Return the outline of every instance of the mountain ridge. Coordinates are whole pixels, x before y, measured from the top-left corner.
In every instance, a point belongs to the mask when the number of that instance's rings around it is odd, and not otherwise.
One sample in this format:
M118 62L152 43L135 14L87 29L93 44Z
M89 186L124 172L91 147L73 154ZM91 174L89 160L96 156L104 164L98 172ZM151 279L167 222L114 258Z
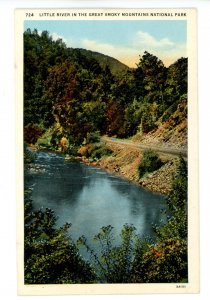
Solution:
M117 59L108 55L104 54L100 52L90 50L83 48L68 48L70 49L78 51L83 55L87 57L87 58L91 58L96 59L99 64L104 70L107 65L109 67L112 73L112 74L116 76L119 72L122 73L123 73L133 69L123 63Z

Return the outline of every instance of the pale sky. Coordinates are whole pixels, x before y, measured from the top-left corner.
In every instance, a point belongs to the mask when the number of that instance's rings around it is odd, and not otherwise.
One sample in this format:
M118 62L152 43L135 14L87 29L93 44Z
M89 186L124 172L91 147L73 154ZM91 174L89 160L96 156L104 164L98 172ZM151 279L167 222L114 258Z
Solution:
M61 21L55 20L57 21L25 21L24 25L24 29L30 28L32 30L36 29L40 32L46 29L55 40L61 37L68 47L77 48L82 48L102 53L113 57L117 59L130 67L136 67L139 61L139 55L143 55L144 51L147 51L156 56L163 61L166 66L171 64L181 57L186 57L187 53L186 47L187 35L187 21L171 20L139 20L131 21L115 20L109 21L97 20Z

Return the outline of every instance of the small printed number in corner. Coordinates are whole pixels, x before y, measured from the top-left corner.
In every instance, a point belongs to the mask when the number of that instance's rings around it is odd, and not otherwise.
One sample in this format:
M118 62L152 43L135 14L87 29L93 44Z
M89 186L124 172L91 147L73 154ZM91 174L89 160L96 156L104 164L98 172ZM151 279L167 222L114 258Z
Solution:
M26 17L30 17L29 18L34 16L34 13L26 13Z
M176 285L176 288L186 288L186 285L180 284L181 285Z

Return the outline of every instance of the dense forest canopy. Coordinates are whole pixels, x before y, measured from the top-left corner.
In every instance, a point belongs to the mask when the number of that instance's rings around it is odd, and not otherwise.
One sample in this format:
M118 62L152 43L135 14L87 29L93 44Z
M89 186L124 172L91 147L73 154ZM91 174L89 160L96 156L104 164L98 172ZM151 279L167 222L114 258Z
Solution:
M140 58L135 69L130 69L116 60L108 57L104 60L104 55L81 49L68 48L61 39L55 41L46 30L39 34L37 30L27 29L24 33L24 114L25 140L33 144L39 136L51 128L52 135L52 143L56 144L59 139L63 136L79 145L89 133L97 131L101 134L126 138L134 135L139 131L146 133L156 128L157 122L161 116L167 117L166 111L174 112L181 101L186 100L187 88L187 58L181 58L167 68L160 59L146 51Z

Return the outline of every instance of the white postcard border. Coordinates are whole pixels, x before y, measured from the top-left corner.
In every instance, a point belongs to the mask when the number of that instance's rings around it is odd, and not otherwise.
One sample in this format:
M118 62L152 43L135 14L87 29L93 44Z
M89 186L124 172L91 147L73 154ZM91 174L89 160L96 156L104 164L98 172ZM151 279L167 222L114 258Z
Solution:
M187 13L188 29L188 39L187 43L189 63L189 116L188 120L189 124L189 148L188 152L189 156L189 217L188 222L190 230L189 233L189 283L179 284L96 284L83 284L61 285L24 285L23 274L23 200L23 176L20 176L20 170L23 170L23 161L19 158L23 156L23 79L23 40L23 23L25 19L30 20L39 20L44 17L45 20L64 20L64 16L57 16L56 12L88 11L97 13L103 11L103 13L110 12L110 9L95 9L91 8L87 9L75 9L71 8L67 9L51 9L17 9L15 25L16 39L16 104L17 118L16 122L17 150L17 233L17 251L18 273L18 293L21 295L57 295L80 294L125 294L156 293L197 293L199 289L199 235L198 227L199 222L198 187L198 143L197 96L197 50L196 9L180 8L166 8L142 9L138 8L132 9L127 9L121 8L111 9L112 12L147 11L149 12L154 11L158 13L168 12L169 13ZM51 15L45 16L39 15L44 12L55 13L53 17ZM122 17L122 13L117 20L128 20L128 17ZM162 15L152 18L156 20L163 20ZM179 16L174 16L173 20L180 20L184 18ZM82 20L85 19L77 15L73 20ZM106 20L113 20L113 17L107 17ZM91 19L94 17L88 16L86 19ZM29 15L33 12L35 17ZM94 19L100 19L96 15ZM147 18L151 20L151 15Z

